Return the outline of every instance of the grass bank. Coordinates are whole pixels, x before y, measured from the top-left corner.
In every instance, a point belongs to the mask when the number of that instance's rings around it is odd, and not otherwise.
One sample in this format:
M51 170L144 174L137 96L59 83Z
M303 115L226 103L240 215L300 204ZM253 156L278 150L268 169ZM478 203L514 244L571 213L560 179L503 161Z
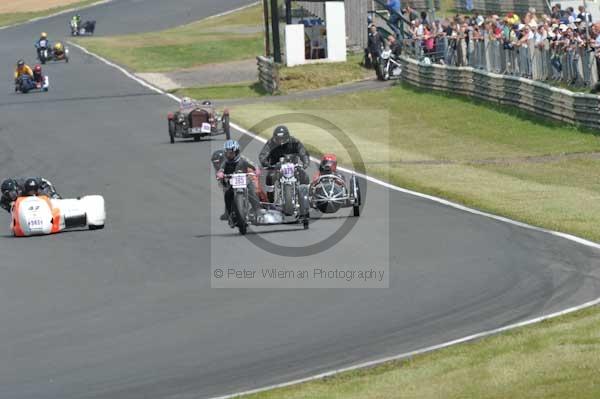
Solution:
M252 83L247 83L226 85L179 89L172 92L179 96L188 96L197 99L204 99L208 98L213 99L226 99L243 98L260 97L268 94L259 82Z
M65 5L36 11L14 12L4 13L0 13L0 27L21 23L33 19L53 14L72 8L82 7L96 2L99 0L84 0L68 4ZM65 21L65 31L69 30ZM68 19L68 16L64 17Z
M289 68L284 66L280 71L280 94L289 94L295 92L334 86L341 84L359 81L372 76L373 72L360 66L361 56L357 55L350 55L347 62L341 63L328 63L305 65ZM175 94L185 95L194 98L230 99L260 97L268 94L258 82L245 83L213 86L186 88L174 91Z
M255 57L263 52L262 11L261 6L255 6L224 16L201 20L187 25L163 31L119 36L79 38L74 41L94 52L108 58L137 72L163 72L189 68L214 63L243 60Z
M514 109L472 101L466 98L421 91L403 85L383 91L358 93L311 100L235 107L235 120L248 128L267 117L297 111L324 117L340 127L360 149L368 172L404 187L439 196L473 207L551 229L570 233L600 242L600 136L588 131L544 121ZM339 152L343 164L351 161L344 148L324 131L304 124L291 124L294 133L310 144L323 150Z
M595 307L583 311L474 342L448 348L402 361L389 363L375 368L342 374L322 380L248 396L247 399L306 399L310 398L329 399L360 399L371 398L400 399L404 398L445 399L555 398L592 399L600 397L600 356L596 356L600 348L600 308Z
M374 76L374 71L365 69L361 65L362 55L349 55L347 62L339 63L329 63L311 64L292 67L284 67L280 69L280 80L281 92L285 94L298 91L322 88L360 80Z

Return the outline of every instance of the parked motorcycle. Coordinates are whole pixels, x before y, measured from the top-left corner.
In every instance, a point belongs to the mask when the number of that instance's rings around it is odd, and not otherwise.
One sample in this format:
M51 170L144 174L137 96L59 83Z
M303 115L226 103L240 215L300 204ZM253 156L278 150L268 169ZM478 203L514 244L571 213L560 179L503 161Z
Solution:
M393 54L391 50L387 49L387 50L382 51L378 60L376 71L377 76L379 80L386 81L392 79L392 78L397 79L399 78L402 72L402 66Z

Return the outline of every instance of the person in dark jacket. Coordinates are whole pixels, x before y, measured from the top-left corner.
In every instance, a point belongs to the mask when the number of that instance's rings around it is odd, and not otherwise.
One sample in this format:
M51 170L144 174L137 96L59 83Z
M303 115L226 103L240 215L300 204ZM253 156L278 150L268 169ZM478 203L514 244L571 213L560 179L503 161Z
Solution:
M41 177L35 177L31 178L8 178L3 181L0 187L1 194L0 199L0 206L8 212L10 212L13 204L17 197L25 195L25 183L29 181L35 181L36 185L36 190L35 195L43 195L53 199L61 199L61 196L56 191L52 183L46 179Z
M370 30L368 38L368 45L367 49L370 57L370 61L371 65L375 66L377 65L377 61L380 55L382 50L385 46L385 41L381 34L378 31L376 26L373 23L370 27Z
M280 161L280 158L292 155L296 155L303 168L298 170L298 177L300 184L309 184L309 178L304 169L308 168L310 164L310 157L303 144L297 139L291 136L287 126L278 126L274 130L272 138L267 141L259 155L259 161L262 167L269 169L265 180L267 186L274 186L274 176L277 172L276 167ZM269 201L273 202L273 192L268 192Z
M217 179L223 183L226 175L237 173L259 173L258 168L249 160L240 154L240 146L238 142L234 140L227 140L224 146L224 158L216 174ZM248 177L247 182L248 198L253 210L255 218L261 212L260 203L255 184L255 178ZM234 197L234 191L232 186L225 186L224 197L226 213L221 216L221 220L228 220L228 215L232 212L232 208Z

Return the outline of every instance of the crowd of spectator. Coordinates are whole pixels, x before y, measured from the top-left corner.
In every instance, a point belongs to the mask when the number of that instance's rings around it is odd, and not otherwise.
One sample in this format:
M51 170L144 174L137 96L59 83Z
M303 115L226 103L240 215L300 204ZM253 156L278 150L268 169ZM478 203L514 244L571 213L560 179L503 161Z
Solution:
M565 70L571 68L567 80L580 80L590 85L597 81L600 59L600 25L582 5L575 9L571 7L563 9L557 4L552 7L550 15L538 13L532 8L522 16L512 12L505 15L481 15L475 12L471 15L457 15L451 18L431 20L426 12L419 13L409 7L402 8L401 13L409 26L395 32L397 36L403 40L405 50L413 51L413 55L430 57L431 61L459 66L468 65L501 73L512 73L531 78L541 74L547 79L552 76L565 76ZM587 69L591 64L595 64L593 72ZM535 62L541 63L536 68Z

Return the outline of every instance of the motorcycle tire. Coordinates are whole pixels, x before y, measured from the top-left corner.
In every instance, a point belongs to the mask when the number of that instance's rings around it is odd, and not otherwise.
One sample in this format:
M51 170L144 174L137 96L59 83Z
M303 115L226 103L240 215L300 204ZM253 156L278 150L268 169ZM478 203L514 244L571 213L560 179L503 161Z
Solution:
M384 65L380 62L376 64L375 70L376 68L376 75L379 81L384 81Z
M175 125L174 121L170 120L168 122L168 130L170 139L170 143L173 144L175 143L175 139L174 134L175 136Z
M242 193L236 193L234 199L234 203L233 205L237 224L239 231L241 235L245 235L247 232L247 228L248 226L246 222L248 209L245 197Z
M288 184L283 187L282 191L283 201L283 213L287 216L291 216L294 214L295 208L294 197L293 199L294 187Z
M228 115L224 116L223 117L223 122L222 120L223 125L224 133L225 131L226 140L230 140L231 139L230 120Z
M362 204L362 200L361 195L360 186L356 177L357 176L352 176L351 183L351 190L355 198L355 202L353 206L353 216L355 217L359 217L360 215L360 208Z

